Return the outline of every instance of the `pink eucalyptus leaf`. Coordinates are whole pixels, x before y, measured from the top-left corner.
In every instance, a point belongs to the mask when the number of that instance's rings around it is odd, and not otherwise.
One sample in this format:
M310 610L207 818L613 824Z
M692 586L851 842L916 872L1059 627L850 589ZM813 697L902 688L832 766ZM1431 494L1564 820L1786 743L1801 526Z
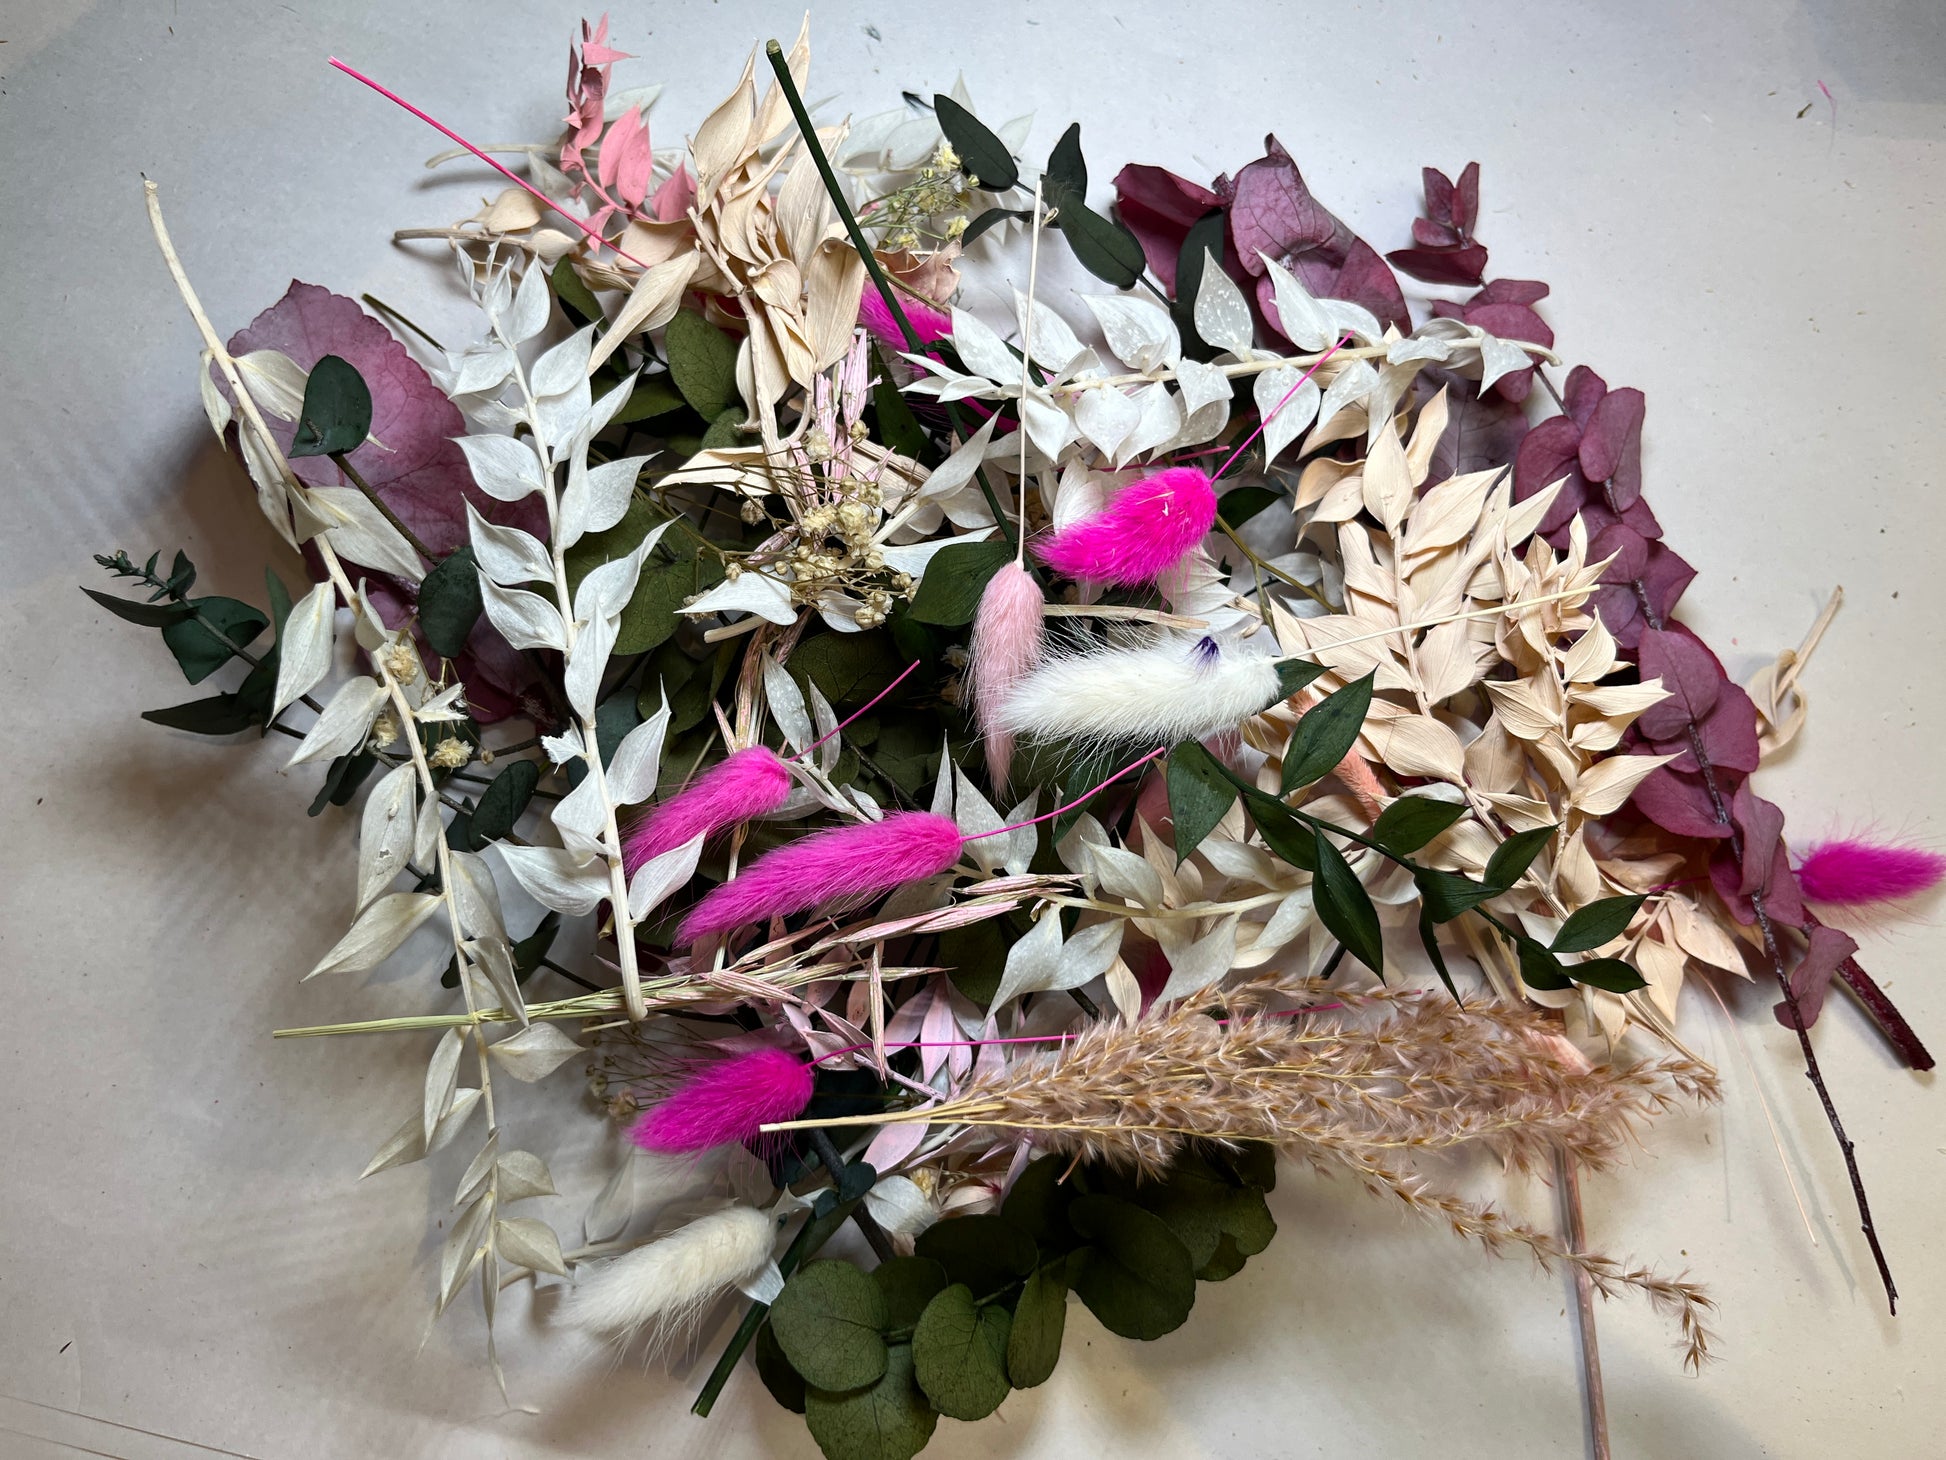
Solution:
M1807 1028L1815 1023L1821 1012L1831 982L1840 966L1858 950L1857 942L1842 931L1819 924L1811 927L1807 935L1807 947L1789 977L1791 990L1798 1004L1798 1012ZM1779 1000L1773 1011L1778 1022L1788 1028L1795 1028L1788 1001Z
M1649 630L1642 635L1638 652L1639 673L1642 679L1659 678L1669 697L1645 710L1635 723L1641 734L1653 740L1672 740L1684 734L1689 723L1700 723L1715 705L1727 678L1715 656L1685 627L1670 630Z
M1641 492L1641 434L1645 412L1645 398L1639 389L1626 388L1609 392L1596 407L1585 430L1580 449L1580 467L1591 482L1608 482L1610 499L1619 510L1638 500Z
M1675 772L1665 765L1651 772L1636 788L1631 799L1636 810L1657 826L1676 835L1702 839L1728 838L1732 829L1728 822L1717 820L1712 800L1699 772Z

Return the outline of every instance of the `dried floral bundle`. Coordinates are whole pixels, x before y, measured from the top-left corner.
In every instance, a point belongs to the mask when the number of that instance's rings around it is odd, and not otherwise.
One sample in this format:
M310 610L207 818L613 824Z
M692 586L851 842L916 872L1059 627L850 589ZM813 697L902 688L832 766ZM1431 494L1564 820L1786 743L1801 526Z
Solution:
M750 1299L695 1407L706 1415L744 1354L830 1457L908 1457L944 1415L977 1419L1054 1370L1071 1292L1113 1333L1154 1340L1270 1242L1277 1153L1338 1173L1488 1246L1567 1266L1581 1294L1638 1292L1676 1316L1692 1364L1706 1354L1700 1289L1585 1250L1575 1172L1603 1166L1676 1096L1712 1099L1716 1077L1684 1050L1679 994L1692 977L1769 977L1846 1155L1865 1236L1893 1297L1860 1175L1808 1035L1833 984L1849 990L1913 1067L1932 1058L1819 910L1920 897L1946 870L1931 851L1849 840L1792 854L1751 773L1803 723L1802 673L1831 615L1744 689L1673 612L1691 576L1642 498L1644 397L1577 366L1558 387L1543 284L1486 276L1477 169L1428 171L1411 245L1382 256L1315 200L1282 146L1207 186L1143 164L1121 168L1110 209L1093 207L1078 124L1031 167L1027 118L991 129L962 90L854 123L808 111L809 33L750 62L681 150L651 145L656 87L621 92L606 20L580 28L562 137L488 152L369 81L511 183L461 223L399 232L446 248L479 315L472 338L435 342L402 306L301 285L227 340L202 310L149 187L156 239L204 338L201 403L314 581L299 594L267 574L267 607L195 592L190 560L100 558L147 597L92 596L162 636L192 684L227 673L233 686L144 717L190 734L282 733L323 776L311 813L359 804L350 926L306 977L423 963L427 1013L279 1032L430 1038L425 1087L364 1175L436 1156L460 1169L434 1287L441 1310L475 1279L490 1329L502 1288L528 1274L564 1328L687 1343L732 1292ZM510 1086L584 1070L589 1114L634 1138L566 1245L547 1128ZM1564 1236L1439 1189L1416 1162L1455 1148L1561 1183ZM957 305L963 272L1005 273L1013 249L1028 285L1005 320ZM1105 288L1079 299L1039 298L1040 250L1062 246ZM873 1268L818 1255L847 1223L874 1249ZM1413 309L1399 275L1443 290Z

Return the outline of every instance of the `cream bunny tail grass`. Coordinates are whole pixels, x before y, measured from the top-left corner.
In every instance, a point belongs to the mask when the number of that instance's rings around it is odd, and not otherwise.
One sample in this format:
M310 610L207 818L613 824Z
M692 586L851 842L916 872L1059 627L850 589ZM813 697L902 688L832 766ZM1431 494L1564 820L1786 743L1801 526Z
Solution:
M601 1336L626 1340L649 1328L658 1343L680 1329L718 1296L755 1278L771 1259L775 1230L771 1217L751 1206L735 1205L699 1218L661 1238L582 1271L560 1312L560 1322Z
M1224 648L1213 639L1173 639L1139 648L1102 648L1049 657L1037 669L1023 677L987 720L988 727L1009 735L1040 740L1068 739L1100 744L1135 742L1172 744L1229 729L1270 707L1280 697L1277 661Z

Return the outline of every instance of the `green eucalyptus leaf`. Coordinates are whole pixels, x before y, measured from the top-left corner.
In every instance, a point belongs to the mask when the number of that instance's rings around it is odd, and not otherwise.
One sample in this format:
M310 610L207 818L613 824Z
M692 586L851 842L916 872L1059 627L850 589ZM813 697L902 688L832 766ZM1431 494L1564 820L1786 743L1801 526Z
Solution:
M239 649L248 645L270 624L266 615L246 602L226 597L208 597L191 601L187 606L200 617L181 619L164 627L161 634L190 684L199 683L227 663Z
M916 1381L939 1413L964 1421L979 1420L997 1409L1010 1390L1007 1369L1008 1336L1012 1321L1007 1309L997 1304L977 1305L971 1289L956 1282L930 1299L914 1330L912 1344Z
M1071 1185L1061 1179L1072 1162L1064 1156L1043 1156L1031 1162L1016 1179L1001 1207L1002 1215L1031 1238L1043 1254L1063 1251L1074 1245L1075 1240L1066 1218L1067 1207L1076 1193Z
M811 1434L828 1460L909 1460L929 1443L939 1416L915 1381L913 1352L909 1343L891 1346L881 1377L869 1385L846 1392L829 1392L816 1387L806 1388L805 1418Z
M735 448L740 442L739 426L745 414L739 406L722 411L712 420L701 441L701 449L705 451Z
M1459 996L1436 939L1436 924L1430 909L1422 903L1417 926L1420 938L1429 960L1449 993L1457 1000Z
M832 706L862 705L886 689L905 666L888 633L880 629L857 633L827 632L804 640L792 653L786 667L801 688L814 683Z
M1335 769L1352 750L1371 704L1375 671L1328 695L1324 700L1304 713L1293 732L1283 758L1282 790L1286 794L1311 784Z
M1044 176L1047 197L1054 198L1063 193L1079 198L1085 198L1088 182L1088 175L1080 144L1080 123L1070 124L1050 152Z
M773 1397L785 1409L798 1414L805 1414L807 1393L805 1382L786 1358L769 1322L765 1321L759 1329L754 1345L754 1364L762 1381Z
M171 707L141 712L141 719L170 728L205 735L217 736L233 734L250 728L257 722L236 694L225 693Z
M982 1297L995 1293L1033 1270L1037 1255L1034 1241L1020 1228L998 1212L944 1219L920 1233L914 1244L914 1254L940 1262L952 1282L963 1283Z
M881 1332L886 1327L887 1307L884 1294L866 1273L846 1261L818 1260L793 1273L770 1310L769 1319L785 1357L810 1385L823 1390L851 1390L875 1383L887 1370L887 1348Z
M345 806L377 765L377 756L372 752L362 748L338 757L331 762L322 786L307 811L308 816L318 816L326 805Z
M1268 487L1256 485L1247 485L1235 488L1223 494L1219 502L1219 513L1227 524L1234 529L1282 499L1282 494Z
M888 1330L908 1329L918 1322L928 1303L949 1285L943 1265L931 1259L914 1256L895 1256L880 1263L870 1275L885 1297Z
M1467 808L1463 802L1450 802L1423 795L1404 795L1383 810L1370 833L1371 839L1395 854L1406 856L1424 847L1466 814Z
M1132 1203L1116 1197L1091 1193L1077 1198L1069 1208L1069 1219L1076 1231L1091 1241L1072 1277L1074 1290L1102 1325L1122 1337L1152 1341L1185 1323L1195 1301L1195 1272L1184 1244L1162 1219Z
M161 628L189 618L193 610L184 605L175 603L142 603L116 598L111 595L84 587L81 591L119 618L139 626Z
M1178 864L1185 860L1217 826L1237 800L1238 792L1209 751L1197 741L1184 741L1169 753L1166 769L1168 799Z
M1577 953L1591 951L1621 936L1645 900L1645 895L1617 896L1599 900L1575 910L1564 922L1548 947L1555 953Z
M947 969L955 988L978 1007L987 1008L999 990L1008 950L1013 941L1004 916L946 930L939 935L937 951L932 961Z
M943 93L934 96L935 114L944 135L960 158L963 171L988 192L1002 192L1015 186L1019 179L1017 164L1002 140L955 100Z
M598 299L574 269L568 255L562 255L548 275L550 287L574 322L581 325L602 323L605 317Z
M1064 1261L1043 1265L1028 1277L1015 1307L1006 1352L1007 1377L1015 1388L1031 1388L1045 1382L1056 1368L1063 1340L1068 1292Z
M1458 873L1417 867L1412 876L1422 899L1424 914L1435 924L1447 922L1501 894L1501 889L1474 880Z
M737 342L695 311L680 309L667 326L665 344L670 373L683 397L706 421L714 422L740 400L736 379Z
M877 382L872 387L872 401L877 427L876 437L895 452L916 460L926 451L927 436L890 373L880 362ZM970 226L962 238L963 245L974 233Z
M1600 958L1568 966L1565 973L1574 981L1612 993L1623 994L1646 987L1646 981L1637 970L1619 958Z
M1245 797L1247 807L1260 836L1269 850L1290 865L1304 871L1315 871L1315 838L1312 829L1275 798L1254 791Z
M613 419L613 424L625 425L655 418L684 407L686 402L667 371L642 377Z
M1094 211L1077 198L1070 198L1061 207L1055 221L1068 242L1078 262L1092 274L1117 288L1132 288L1141 280L1146 266L1146 257L1139 241L1127 227Z
M1554 954L1536 940L1523 936L1516 940L1519 969L1522 980L1531 987L1542 990L1555 991L1568 988L1570 982L1568 970Z
M972 621L987 584L994 574L1013 557L1013 547L1003 539L953 544L939 550L930 559L911 605L911 617L922 623L954 628Z
M1026 221L1032 216L1029 210L993 207L975 216L960 236L961 247L968 246L985 232L1008 218Z
M361 446L369 435L373 411L372 395L363 377L351 363L338 356L326 354L310 370L295 434L285 455L292 458L348 453Z
M1559 828L1554 826L1545 826L1517 833L1501 844L1489 858L1482 880L1498 893L1507 891L1518 881Z
M459 656L482 612L483 601L474 551L470 545L462 545L436 564L422 582L418 600L419 624L431 649L448 660Z
M504 838L512 830L529 803L540 781L540 765L531 760L514 760L505 765L481 794L470 820L470 835L480 844Z
M1314 907L1324 927L1356 957L1376 973L1383 974L1382 933L1377 915L1369 896L1343 856L1321 831L1314 831L1314 852L1316 864L1314 883Z

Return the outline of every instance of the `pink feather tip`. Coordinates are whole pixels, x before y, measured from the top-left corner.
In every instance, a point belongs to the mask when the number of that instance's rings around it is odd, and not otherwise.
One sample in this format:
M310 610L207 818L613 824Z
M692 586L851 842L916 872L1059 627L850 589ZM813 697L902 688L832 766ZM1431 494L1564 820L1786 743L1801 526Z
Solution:
M1041 663L1043 643L1043 598L1031 576L1015 562L1004 564L987 583L973 623L966 676L974 710L984 728L987 767L996 789L1004 789L1008 778L1015 737L987 723L993 711L1002 704L1016 684Z
M1923 893L1946 880L1946 856L1921 848L1873 843L1854 838L1841 838L1815 844L1802 854L1797 870L1805 897L1815 903L1844 906L1891 901Z
M877 289L868 285L861 294L859 321L875 338L900 350L908 349L906 337L886 301ZM900 301L900 306L922 346L934 344L951 335L951 316L908 296Z
M1137 586L1150 583L1188 556L1211 530L1218 506L1210 478L1197 468L1174 466L1125 487L1105 509L1063 528L1036 546L1037 558L1066 577L1119 586Z
M963 839L956 825L948 818L922 812L893 813L880 822L826 829L777 848L705 896L685 919L677 936L680 943L765 922L839 900L862 900L947 870L958 858Z
M629 876L656 856L683 845L699 834L708 835L776 809L788 797L792 777L782 761L766 747L756 746L733 753L677 795L653 808L624 838L624 869Z
M759 1135L761 1125L795 1118L804 1111L813 1094L814 1074L808 1063L784 1049L768 1048L726 1058L702 1067L638 1120L631 1133L636 1145L648 1151L671 1154L690 1154L728 1143L743 1143Z

